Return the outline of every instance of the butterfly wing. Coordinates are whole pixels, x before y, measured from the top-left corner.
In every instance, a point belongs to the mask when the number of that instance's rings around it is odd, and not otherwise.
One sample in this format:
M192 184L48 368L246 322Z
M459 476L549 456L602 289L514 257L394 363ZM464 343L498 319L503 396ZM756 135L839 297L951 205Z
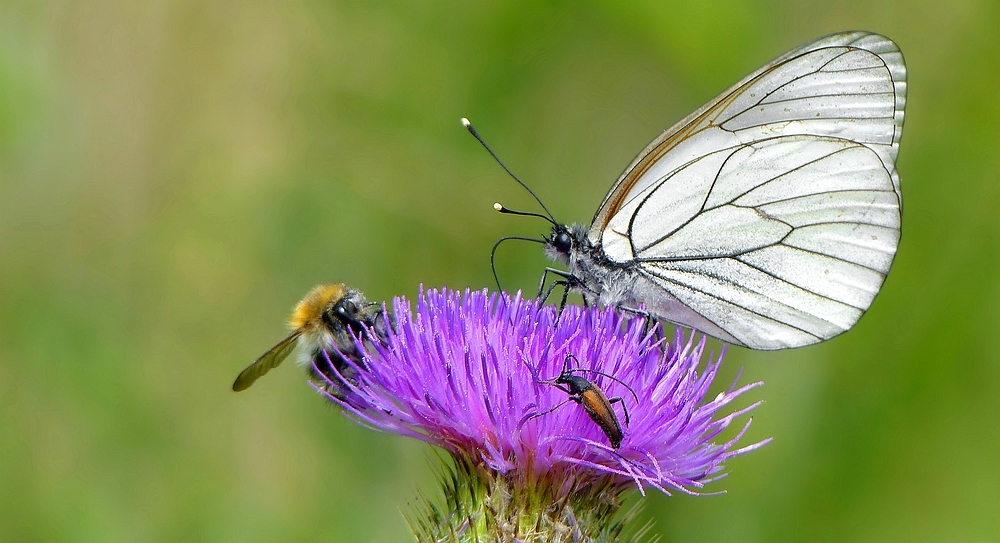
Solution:
M255 381L280 364L289 356L296 346L298 338L301 334L301 329L298 329L277 344L244 369L239 375L232 386L233 391L239 392L251 386Z
M850 32L825 37L790 52L755 72L658 137L626 169L599 208L587 237L613 262L638 269L642 277L632 297L664 318L755 349L775 349L802 346L828 339L850 328L868 308L889 270L899 239L901 197L895 163L902 126L906 86L903 58L893 41L872 33Z

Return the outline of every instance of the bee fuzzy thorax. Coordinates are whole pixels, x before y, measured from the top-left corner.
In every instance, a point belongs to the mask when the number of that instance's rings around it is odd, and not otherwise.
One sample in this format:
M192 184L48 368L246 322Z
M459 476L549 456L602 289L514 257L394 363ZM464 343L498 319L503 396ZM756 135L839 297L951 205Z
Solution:
M319 325L322 321L323 314L330 306L346 296L349 290L346 285L339 283L337 284L323 284L315 287L297 304L289 322L289 328L294 329L307 329Z

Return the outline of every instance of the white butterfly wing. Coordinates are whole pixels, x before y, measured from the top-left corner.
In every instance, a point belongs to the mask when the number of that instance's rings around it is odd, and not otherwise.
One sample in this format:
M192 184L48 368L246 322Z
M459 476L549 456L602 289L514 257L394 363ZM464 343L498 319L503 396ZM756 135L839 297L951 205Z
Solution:
M869 307L891 265L900 235L900 189L895 164L903 120L906 87L903 57L893 42L874 33L852 32L828 36L786 54L737 84L654 140L622 174L597 212L588 236L612 262L635 265L643 277L631 296L658 316L755 349L775 349L802 346L828 339L849 329Z

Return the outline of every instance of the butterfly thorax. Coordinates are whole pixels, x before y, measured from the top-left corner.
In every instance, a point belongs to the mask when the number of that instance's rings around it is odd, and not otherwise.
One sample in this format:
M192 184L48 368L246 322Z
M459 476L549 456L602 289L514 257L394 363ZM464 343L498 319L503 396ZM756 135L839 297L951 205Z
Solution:
M587 234L589 229L579 223L568 226L562 225L554 228L544 247L545 254L551 260L565 265L571 277L569 287L571 291L578 292L590 303L596 303L603 306L626 307L637 306L637 302L629 295L638 275L634 270L609 260L600 249L589 240Z

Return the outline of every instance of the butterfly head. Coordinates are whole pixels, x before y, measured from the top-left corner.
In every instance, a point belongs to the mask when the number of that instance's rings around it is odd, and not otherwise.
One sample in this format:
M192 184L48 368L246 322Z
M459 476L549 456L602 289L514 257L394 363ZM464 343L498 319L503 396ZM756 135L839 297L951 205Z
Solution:
M585 251L589 244L586 237L586 228L578 224L569 225L553 224L550 236L546 239L544 250L547 257L551 260L568 265L581 251Z

